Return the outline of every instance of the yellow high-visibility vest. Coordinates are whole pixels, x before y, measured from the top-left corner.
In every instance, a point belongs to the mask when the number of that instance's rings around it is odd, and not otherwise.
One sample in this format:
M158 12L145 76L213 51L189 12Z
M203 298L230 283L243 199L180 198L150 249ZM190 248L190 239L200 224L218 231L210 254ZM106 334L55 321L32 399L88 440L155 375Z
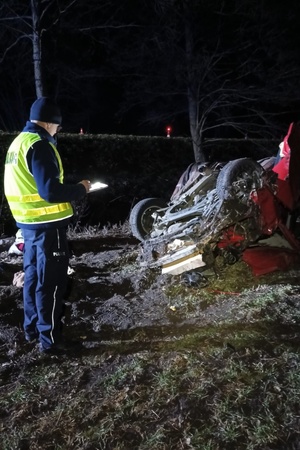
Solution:
M4 190L11 211L14 218L18 223L31 224L39 224L57 221L73 216L72 206L69 202L61 203L50 203L41 198L38 192L36 183L33 176L30 172L27 163L26 156L28 151L33 144L41 139L38 134L27 132L21 132L10 146L6 156L4 176ZM50 143L55 153L58 163L60 172L59 177L59 181L63 184L63 169L60 156L54 144Z

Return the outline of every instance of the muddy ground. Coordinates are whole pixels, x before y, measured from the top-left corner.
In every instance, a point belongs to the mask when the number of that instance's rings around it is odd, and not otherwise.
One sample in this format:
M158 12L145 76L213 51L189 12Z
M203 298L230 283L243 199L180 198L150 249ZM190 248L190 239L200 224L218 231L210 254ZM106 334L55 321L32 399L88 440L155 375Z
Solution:
M143 268L139 263L140 243L131 236L126 227L70 237L71 258L70 266L74 271L69 277L69 287L66 298L65 334L67 338L80 340L82 345L65 357L39 355L37 345L25 343L22 328L23 313L22 289L12 285L14 274L22 269L22 256L8 255L8 242L0 248L1 273L0 290L0 448L4 450L61 450L188 449L212 450L225 449L298 449L300 428L298 400L300 395L299 358L300 291L299 268L256 278L242 261L219 272L207 271L204 278L195 283L181 276L162 275L160 270Z
M89 237L81 240L69 239L71 252L70 267L72 272L69 276L69 284L65 299L65 333L69 336L82 336L86 348L94 347L117 336L123 336L143 330L152 329L156 327L169 326L173 324L172 313L169 307L169 300L164 294L164 288L170 281L170 277L161 275L160 270L151 270L141 268L138 261L139 249L139 242L133 237L129 235L118 235L114 236ZM1 261L0 309L1 315L1 325L15 327L22 333L23 308L22 303L22 289L13 285L14 274L22 270L22 256L9 255L5 249L0 253Z
M241 261L233 266L226 266L217 273L211 269L203 272L203 277L198 278L197 271L191 271L191 278L185 274L174 276L167 274L161 274L161 269L149 269L140 264L141 243L130 234L126 226L121 230L103 231L92 236L92 232L84 233L80 239L73 235L69 240L71 257L70 264L69 286L65 298L65 334L70 340L80 336L83 344L82 350L90 348L103 347L103 343L117 338L130 339L141 332L150 338L161 334L175 334L188 327L199 327L225 319L230 309L230 297L234 299L245 290L258 287L266 282L274 283L287 275L282 272L263 277L256 277L251 273L251 269ZM13 277L22 270L22 256L8 254L9 244L15 240L11 236L0 249L1 272L0 291L0 327L14 329L16 341L21 343L23 338L22 323L23 319L22 288L14 286ZM183 297L197 295L197 303L189 310L181 304ZM6 345L4 332L2 351L2 361L10 360L10 345ZM226 301L216 301L219 295L226 295ZM297 280L297 272L292 278ZM4 355L7 346L8 356ZM195 283L193 277L197 275Z

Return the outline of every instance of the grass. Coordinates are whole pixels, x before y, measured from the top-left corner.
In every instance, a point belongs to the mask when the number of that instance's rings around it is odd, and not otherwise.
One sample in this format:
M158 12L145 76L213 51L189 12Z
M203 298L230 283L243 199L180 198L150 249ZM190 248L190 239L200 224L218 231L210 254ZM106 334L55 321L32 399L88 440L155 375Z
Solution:
M69 239L82 239L100 237L114 237L118 236L125 237L132 237L129 223L130 222L126 221L118 224L112 224L100 225L102 224L91 226L92 225L82 227L76 224L74 227L70 226L67 233Z
M206 287L188 286L176 277L162 285L170 319L174 326L152 336L144 329L110 340L109 345L66 358L44 358L33 351L25 355L17 338L19 330L8 329L13 346L10 359L0 364L0 450L236 450L294 450L300 447L300 301L299 272L279 273L258 279L251 277L247 268L243 265L224 272ZM133 262L129 255L122 259L123 268ZM182 326L181 318L187 322Z
M276 357L263 350L249 347L234 352L226 346L195 351L187 346L184 350L161 353L138 353L122 359L106 355L99 359L86 357L77 365L70 366L68 361L30 368L22 383L9 384L2 388L0 405L2 418L0 442L2 450L20 448L21 442L28 441L30 449L113 448L159 449L178 448L223 448L258 449L288 441L300 431L298 421L300 393L300 356L284 346L278 349Z

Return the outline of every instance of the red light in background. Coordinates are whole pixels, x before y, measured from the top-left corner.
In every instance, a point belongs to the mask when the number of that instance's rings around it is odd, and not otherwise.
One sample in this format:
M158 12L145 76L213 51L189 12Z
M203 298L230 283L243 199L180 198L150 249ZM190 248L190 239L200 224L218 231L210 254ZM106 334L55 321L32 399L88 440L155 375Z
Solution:
M170 137L172 129L171 126L168 126L166 127L167 137Z

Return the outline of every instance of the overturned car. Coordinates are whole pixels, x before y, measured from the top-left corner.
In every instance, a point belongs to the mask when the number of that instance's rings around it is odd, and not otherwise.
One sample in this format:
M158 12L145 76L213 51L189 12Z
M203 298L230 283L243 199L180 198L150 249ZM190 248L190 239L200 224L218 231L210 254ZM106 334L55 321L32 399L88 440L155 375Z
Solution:
M161 267L163 273L179 274L196 268L213 267L217 258L222 257L225 264L233 264L241 259L250 264L257 275L280 269L285 269L292 263L298 261L300 250L300 244L294 233L298 212L300 193L300 130L299 124L291 124L287 134L280 146L279 155L256 161L249 158L242 158L225 163L211 163L191 164L181 177L167 205L162 199L150 198L139 201L132 210L129 218L132 234L141 241L140 264L150 267Z

